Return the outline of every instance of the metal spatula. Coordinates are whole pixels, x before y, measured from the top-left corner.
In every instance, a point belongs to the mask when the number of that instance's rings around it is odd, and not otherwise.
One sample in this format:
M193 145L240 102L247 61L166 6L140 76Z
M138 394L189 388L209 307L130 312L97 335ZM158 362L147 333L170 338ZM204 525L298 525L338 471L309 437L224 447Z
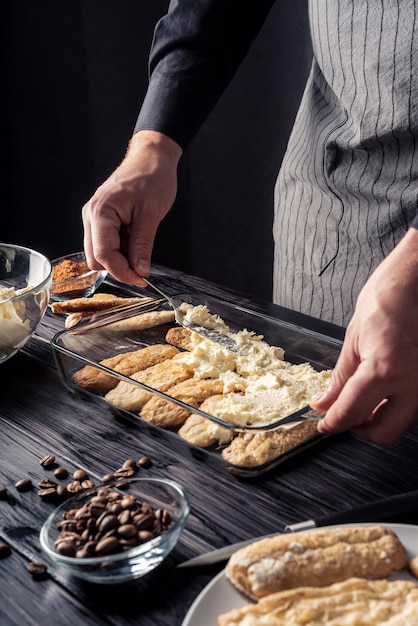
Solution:
M165 292L158 286L147 278L142 277L145 282L153 289L163 297L164 297L174 310L176 322L185 328L197 333L205 338L217 343L222 346L235 353L241 352L233 338L220 332L215 328L199 325L188 319L180 309L180 305L184 302L181 297L174 295L170 295Z

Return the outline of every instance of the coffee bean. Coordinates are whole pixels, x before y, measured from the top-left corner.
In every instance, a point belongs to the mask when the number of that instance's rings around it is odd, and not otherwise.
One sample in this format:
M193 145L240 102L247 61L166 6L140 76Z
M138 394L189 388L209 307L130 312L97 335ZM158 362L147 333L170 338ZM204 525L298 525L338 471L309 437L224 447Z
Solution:
M23 478L15 483L15 486L18 491L23 492L28 491L33 487L32 482L30 478Z
M134 517L134 521L139 531L140 530L151 530L154 524L154 516L151 514L141 514Z
M131 458L132 459L126 459L122 465L122 468L130 468L135 470L137 469L137 465L135 460Z
M106 533L110 530L116 528L119 524L118 520L116 516L112 514L108 514L103 517L100 522L98 526L99 529L101 533Z
M89 477L87 473L84 469L77 469L73 474L73 478L75 481L79 481L80 483L83 481L88 480Z
M128 467L122 467L117 469L114 473L115 477L118 478L128 478L134 476L136 472L134 468Z
M142 456L138 461L138 465L143 468L149 468L152 466L152 462L150 458L147 456Z
M172 521L172 517L170 511L166 509L159 509L155 512L155 516L158 521L164 526L168 526L171 522Z
M138 533L139 542L142 543L144 543L151 540L154 536L154 535L151 531L147 530L140 530Z
M58 485L56 489L57 496L61 499L66 498L68 494L68 491L66 486L62 485Z
M117 531L119 536L125 539L128 539L136 536L137 534L137 527L133 524L123 524L118 527Z
M54 470L54 475L56 478L61 480L67 478L68 476L68 472L66 468L62 467L59 467Z
M48 469L52 467L52 466L55 462L55 456L56 455L50 454L45 456L38 462L46 469Z
M113 474L109 473L107 474L106 474L102 477L102 481L103 483L107 483L111 482L115 480L115 476Z
M78 493L83 490L83 488L80 482L76 480L74 480L74 481L68 484L67 487L67 491L70 493L74 494Z
M0 500L6 500L8 496L8 492L6 488L4 487L0 487Z
M115 552L116 552L119 547L119 541L116 536L111 536L103 539L97 543L96 548L96 552L99 556L109 554Z
M57 489L54 487L48 487L50 488L46 488L38 490L38 496L45 500L50 500L55 498L57 494Z
M38 482L38 486L41 488L56 488L57 484L57 483L48 479L43 479Z
M0 545L0 559L2 559L8 557L11 553L11 549L9 545L10 544L4 543L6 542L1 542Z
M76 546L74 542L62 540L63 541L57 541L55 544L55 548L58 553L64 556L68 556L72 557L76 555L76 550L77 552Z
M95 484L92 480L88 479L81 482L81 484L82 488L85 489L93 488L95 485Z
M47 567L45 563L41 562L32 562L28 564L27 568L30 573L33 577L34 578L39 580L44 578L46 575L47 571Z

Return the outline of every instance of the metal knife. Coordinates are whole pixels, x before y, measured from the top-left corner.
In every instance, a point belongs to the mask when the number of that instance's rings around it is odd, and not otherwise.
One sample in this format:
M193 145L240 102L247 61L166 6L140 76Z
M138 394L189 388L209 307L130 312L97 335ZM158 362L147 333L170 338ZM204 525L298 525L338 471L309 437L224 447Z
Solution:
M311 519L285 526L283 532L277 532L236 543L203 554L178 564L176 568L185 568L211 565L226 560L239 549L255 541L280 534L302 531L328 525L367 522L378 522L402 515L418 509L418 489L405 493L388 497L346 510L329 514L315 519Z

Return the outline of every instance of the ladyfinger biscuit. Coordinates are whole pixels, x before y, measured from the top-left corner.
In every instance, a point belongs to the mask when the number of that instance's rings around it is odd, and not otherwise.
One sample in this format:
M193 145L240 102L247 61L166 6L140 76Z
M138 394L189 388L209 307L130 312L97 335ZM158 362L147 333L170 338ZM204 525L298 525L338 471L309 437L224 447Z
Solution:
M168 343L173 345L184 350L189 351L193 349L193 345L191 341L191 331L183 327L175 326L167 331L165 339Z
M116 355L107 359L100 361L100 364L126 376L130 376L134 373L171 358L180 352L176 347L163 344L155 344L138 350ZM77 385L88 391L99 394L104 394L114 387L120 382L118 378L107 373L93 366L87 365L73 374L72 378L72 382Z
M404 547L393 531L382 526L353 526L281 535L257 541L233 554L226 567L226 575L234 586L252 599L258 599L272 593L301 586L324 586L353 577L372 579L385 578L405 567L407 563L407 556Z
M83 297L59 301L51 303L51 309L53 313L62 314L67 314L82 311L86 311L93 312L107 309L122 305L135 304L141 302L145 302L153 299L141 297L124 297L106 293L98 293L88 297Z
M191 444L204 448L217 444L223 445L231 441L234 433L231 429L225 427L210 419L195 413L192 413L178 431L178 435ZM212 415L212 407L219 399L223 397L223 394L217 394L209 397L201 404L200 409Z
M264 597L255 604L232 610L219 616L217 622L218 626L355 626L409 626L417 623L418 613L418 584L407 580L369 580L354 577L325 587L304 587L278 592Z
M277 429L269 431L250 431L239 433L228 447L222 450L222 455L225 460L233 465L250 467L262 465L285 454L291 450L318 435L315 421L307 421L298 423L289 428L280 427Z
M177 434L189 443L202 448L206 448L215 445L223 445L231 441L234 433L229 429L220 425L213 421L198 414L192 413L186 420L179 430Z
M191 413L191 410L186 409L177 404L156 396L154 396L145 404L141 411L141 417L147 421L163 428L176 427L182 425ZM208 379L190 378L177 384L173 387L167 389L166 394L193 407L199 407L206 398L223 391L223 383L217 379Z
M174 321L175 318L174 311L148 311L109 323L99 327L96 329L105 331L112 330L124 331L135 330L141 330L153 327ZM80 311L68 315L65 320L65 328L69 329L74 327L81 322L92 317L93 311ZM101 323L105 318L99 318Z
M185 380L193 375L174 359L168 359L135 373L130 377L135 381L140 382L154 389L164 392L171 387L178 381ZM132 384L126 381L120 381L117 386L110 390L105 396L105 400L114 405L129 411L139 412L148 400L153 397L153 394L140 386ZM174 346L170 346L175 350Z

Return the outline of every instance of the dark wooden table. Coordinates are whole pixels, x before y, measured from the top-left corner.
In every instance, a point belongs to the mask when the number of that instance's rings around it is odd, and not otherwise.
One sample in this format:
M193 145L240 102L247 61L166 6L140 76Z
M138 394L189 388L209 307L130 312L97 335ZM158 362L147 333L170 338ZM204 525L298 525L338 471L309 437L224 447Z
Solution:
M326 439L300 456L257 478L240 478L213 467L152 435L137 421L117 419L111 412L68 392L59 378L49 340L63 325L63 319L47 313L36 334L19 354L0 366L0 485L8 489L8 498L0 501L0 540L11 545L11 555L0 561L0 624L31 624L77 625L102 624L154 626L180 626L193 600L224 564L197 569L175 569L174 564L198 554L230 543L280 530L287 524L363 504L373 500L418 488L418 429L407 434L394 446L382 447L359 440L348 434ZM153 461L152 468L140 470L144 475L169 477L187 486L191 501L191 513L180 541L166 564L147 577L128 584L109 586L89 584L68 576L49 562L40 550L39 529L54 505L43 501L37 494L36 483L47 475L38 460L50 453L71 472L80 467L85 468L93 480L118 467L127 458L148 455ZM183 283L185 292L192 289L239 302L260 311L309 324L317 323L265 302L254 301L199 279L167 270L168 275ZM28 562L41 560L48 564L48 576L43 580L35 580L27 570ZM388 511L389 521L418 523L418 502L416 510L402 517ZM31 478L35 488L28 492L18 492L14 483L26 476ZM341 336L341 329L329 327L324 329Z

